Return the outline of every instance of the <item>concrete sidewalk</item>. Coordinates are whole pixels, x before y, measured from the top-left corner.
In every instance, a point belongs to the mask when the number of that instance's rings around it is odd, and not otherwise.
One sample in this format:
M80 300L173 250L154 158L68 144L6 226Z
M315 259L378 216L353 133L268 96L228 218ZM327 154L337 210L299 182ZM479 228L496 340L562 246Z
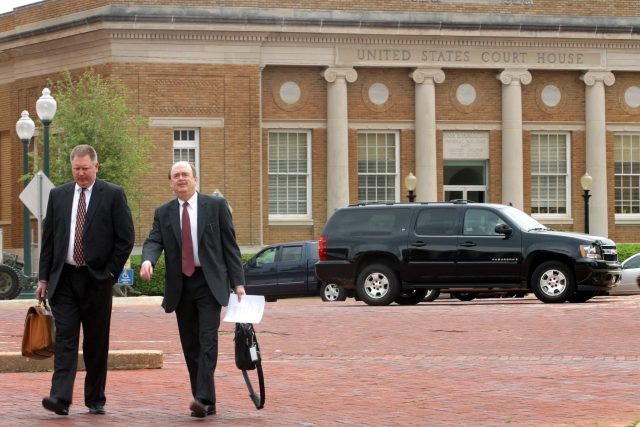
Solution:
M83 372L76 378L75 401L68 418L47 413L39 403L49 390L51 373L0 373L0 425L93 425L160 426L202 422L230 426L409 426L633 426L640 418L640 359L636 347L640 337L640 296L601 297L584 304L544 304L532 299L491 299L466 302L445 300L411 306L370 307L350 299L342 303L324 303L317 299L284 300L267 304L263 322L256 327L263 354L267 393L265 409L257 412L250 401L240 371L235 368L233 357L233 324L223 323L220 334L220 354L216 378L218 415L201 420L189 417L190 394L187 374L180 347L174 315L166 315L156 302L135 298L140 304L114 304L111 339L112 350L162 350L165 359L162 369L109 372L105 416L90 416L82 404ZM2 302L0 306L0 351L16 351L20 344L25 310Z

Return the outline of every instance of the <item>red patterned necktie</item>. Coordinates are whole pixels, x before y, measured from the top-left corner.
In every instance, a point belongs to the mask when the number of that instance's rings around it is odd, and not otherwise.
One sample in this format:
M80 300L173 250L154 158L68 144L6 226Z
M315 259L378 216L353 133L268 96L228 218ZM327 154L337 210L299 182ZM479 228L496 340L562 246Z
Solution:
M183 203L182 222L182 270L183 274L189 277L192 276L195 271L194 254L190 221L190 216L188 210L188 202Z
M75 232L75 237L73 254L73 258L77 265L81 266L85 264L85 260L82 242L82 238L84 225L86 216L86 212L85 189L81 187L81 191L78 203L77 210L77 214Z

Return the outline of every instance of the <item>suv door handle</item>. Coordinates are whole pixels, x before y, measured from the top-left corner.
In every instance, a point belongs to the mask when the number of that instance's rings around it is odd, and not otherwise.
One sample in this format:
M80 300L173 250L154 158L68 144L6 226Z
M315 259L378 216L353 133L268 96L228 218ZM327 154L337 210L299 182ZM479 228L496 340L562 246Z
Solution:
M426 245L426 243L422 241L418 241L413 243L410 245L416 247L421 247Z
M467 241L467 242L461 244L460 246L465 247L472 247L477 245L475 243L471 241Z

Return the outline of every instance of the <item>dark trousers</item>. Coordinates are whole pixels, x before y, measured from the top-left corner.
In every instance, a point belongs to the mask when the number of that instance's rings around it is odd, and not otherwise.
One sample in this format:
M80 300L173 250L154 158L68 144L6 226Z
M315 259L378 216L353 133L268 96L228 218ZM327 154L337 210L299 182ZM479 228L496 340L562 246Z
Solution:
M68 404L72 404L73 386L77 369L80 329L82 325L83 337L83 351L86 370L84 393L84 401L87 406L106 403L105 390L106 382L110 324L112 305L112 289L113 281L95 281L90 275L86 267L77 268L66 264L50 303L55 320L56 332L56 346L51 390L50 396Z
M221 306L215 299L205 280L204 275L198 268L195 273L190 277L183 276L183 289L179 304L176 308L176 315L181 343L189 374L192 393L194 398L204 404L212 404L216 402L214 380L214 372L217 364L218 348L218 331L220 323Z

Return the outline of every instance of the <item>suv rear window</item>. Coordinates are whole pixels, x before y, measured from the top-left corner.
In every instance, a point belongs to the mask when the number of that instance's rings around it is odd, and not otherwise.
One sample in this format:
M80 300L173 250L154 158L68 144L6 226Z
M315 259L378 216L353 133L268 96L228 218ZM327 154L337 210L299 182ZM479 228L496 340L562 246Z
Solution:
M327 230L331 230L331 235L336 236L381 235L398 233L407 228L410 214L410 210L406 208L372 209L360 209L356 208L336 211L330 220L332 227L326 227Z

